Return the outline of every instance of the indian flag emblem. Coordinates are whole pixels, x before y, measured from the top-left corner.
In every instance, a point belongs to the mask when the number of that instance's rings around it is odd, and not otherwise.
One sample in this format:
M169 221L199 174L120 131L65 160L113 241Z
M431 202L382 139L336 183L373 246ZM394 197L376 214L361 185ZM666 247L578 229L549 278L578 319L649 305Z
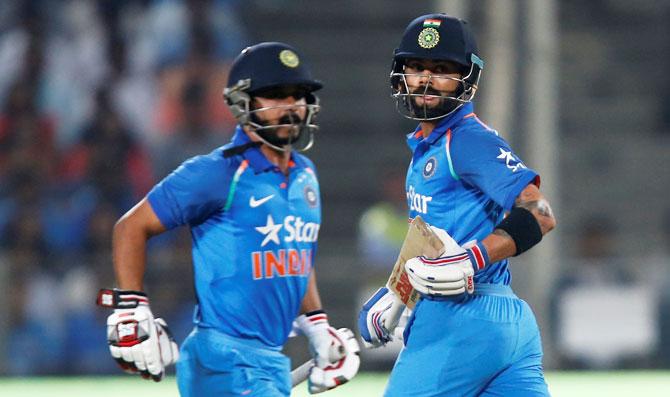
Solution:
M418 38L418 42L419 46L425 49L431 49L435 47L439 42L440 37L439 32L434 28L430 27L428 28L424 28L419 34Z
M438 28L441 24L441 20L437 19L428 19L424 21L423 26L425 28L430 27L434 28Z

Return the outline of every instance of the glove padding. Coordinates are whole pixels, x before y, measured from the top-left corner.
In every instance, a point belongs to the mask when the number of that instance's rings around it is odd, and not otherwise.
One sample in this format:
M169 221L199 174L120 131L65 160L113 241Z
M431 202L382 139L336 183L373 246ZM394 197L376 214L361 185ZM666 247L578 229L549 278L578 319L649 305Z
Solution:
M313 358L314 365L310 370L308 381L308 389L311 394L319 393L336 387L349 381L357 372L360 364L359 353L360 349L352 331L345 328L337 330L330 326L325 312L318 310L300 316L295 320L301 333L308 337L310 352Z
M474 272L485 267L488 263L488 256L483 246L474 241L465 245L468 247L461 247L445 230L432 226L430 226L442 241L445 247L445 251L441 257L436 259L429 259L421 256L412 258L405 263L405 269L412 287L422 295L434 297L459 295L465 293L472 294L475 288L474 283Z
M114 312L107 318L107 338L111 355L123 370L129 373L139 373L144 379L152 379L157 382L162 379L165 367L175 363L178 358L178 348L163 318L154 318L149 306L149 300L143 292L102 289L98 295L98 305L114 308Z
M346 328L335 329L330 327L328 332L336 334L333 336L338 339L344 351L337 350L340 354L340 358L324 367L320 367L316 365L311 369L308 381L308 389L311 394L317 394L337 387L351 380L357 373L360 365L359 346L354 334L350 329Z
M458 295L467 292L471 295L474 291L474 269L467 254L464 250L463 254L446 256L435 259L429 259L422 256L413 258L407 261L405 265L409 280L415 290L425 296L437 297Z
M391 291L386 287L382 287L364 304L359 314L358 323L361 337L366 348L376 348L384 345L393 340L393 334L405 307L401 300Z

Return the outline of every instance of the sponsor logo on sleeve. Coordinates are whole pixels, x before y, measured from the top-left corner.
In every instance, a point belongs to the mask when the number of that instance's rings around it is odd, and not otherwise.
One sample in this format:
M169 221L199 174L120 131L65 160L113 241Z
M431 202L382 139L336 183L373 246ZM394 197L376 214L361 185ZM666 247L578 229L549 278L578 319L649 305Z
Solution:
M497 157L497 159L502 159L505 163L506 167L514 172L518 171L519 169L523 169L527 168L520 160L513 155L511 151L504 150L502 147L499 147L500 153Z

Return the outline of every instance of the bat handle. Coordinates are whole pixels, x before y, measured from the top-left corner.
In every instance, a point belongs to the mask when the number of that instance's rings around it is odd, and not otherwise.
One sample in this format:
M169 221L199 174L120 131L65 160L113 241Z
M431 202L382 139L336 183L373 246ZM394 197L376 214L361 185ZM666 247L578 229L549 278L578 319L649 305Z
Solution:
M315 365L313 360L309 360L304 363L298 367L291 371L291 375L292 387L295 387L305 381L309 376L311 368Z
M309 378L311 368L315 365L314 360L310 359L298 367L291 371L291 375L292 387L295 387ZM346 353L346 349L344 345L340 345L336 346L331 346L329 353L329 362L334 363L345 357Z

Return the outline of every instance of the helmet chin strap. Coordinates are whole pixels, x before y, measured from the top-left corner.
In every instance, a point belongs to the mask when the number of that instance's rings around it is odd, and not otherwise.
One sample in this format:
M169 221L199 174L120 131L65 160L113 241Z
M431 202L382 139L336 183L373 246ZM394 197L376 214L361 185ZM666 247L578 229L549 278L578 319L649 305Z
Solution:
M284 105L253 109L251 103L253 98L245 91L250 85L250 80L241 80L236 84L224 90L224 97L233 114L241 125L246 126L255 139L277 151L287 151L294 150L302 152L311 148L314 140L314 133L319 129L313 120L320 109L319 98L311 93L307 95L307 103L299 105ZM280 119L278 124L269 125L260 120L257 113L274 109L285 109L290 111L284 118ZM279 138L275 131L280 128L289 128L291 132L288 138ZM303 119L291 112L300 107L305 107L305 118Z
M249 117L246 124L249 128L248 131L253 134L255 138L272 148L279 151L288 151L292 150L303 151L307 150L313 145L313 134L318 127L310 123L307 118L304 120L294 113L290 113L282 117L277 124L268 124L260 120L256 114L257 112L269 109L267 108L253 110L249 113ZM283 128L288 129L289 132L286 138L279 137L277 131ZM311 115L312 111L309 107L314 105L304 105L308 107L307 114ZM297 146L296 143L303 143Z
M456 79L462 86L454 93L461 93L456 96L444 95L430 86L430 82L431 76L422 91L420 90L412 92L407 83L405 73L398 73L400 86L392 95L396 100L396 108L400 114L409 119L420 121L429 121L441 119L453 113L464 104L470 101L462 99L463 86L465 85L464 79ZM425 100L427 98L439 99L439 103L434 107L429 107ZM417 104L417 98L424 98L424 105Z
M286 152L292 150L292 142L290 138L280 138L269 129L273 130L277 128L275 126L261 127L260 128L253 126L259 124L252 124L250 123L246 125L249 126L247 130L252 137L273 149L277 151L281 151ZM262 129L264 128L270 128L268 129Z

